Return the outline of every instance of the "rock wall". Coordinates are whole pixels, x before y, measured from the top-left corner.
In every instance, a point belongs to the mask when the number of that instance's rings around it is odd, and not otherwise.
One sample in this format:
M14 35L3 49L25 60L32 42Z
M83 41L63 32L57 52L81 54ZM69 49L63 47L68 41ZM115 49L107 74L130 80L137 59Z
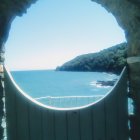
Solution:
M119 25L124 29L125 33L128 43L129 47L128 48L128 57L133 57L137 58L140 54L140 0L91 0L93 1L100 4L107 9L107 11L112 13L115 17ZM6 42L12 21L16 16L20 16L24 13L26 13L27 8L33 3L37 1L38 0L1 0L0 5L0 50L2 50L2 45ZM140 126L140 61L133 61L133 63L128 63L129 73L129 88L130 94L134 101L135 109L134 111L135 115L131 117L131 127L132 125L131 137L135 140L140 140L140 132L139 134ZM3 106L1 103L2 99L2 95L0 95L0 107L1 105L0 111ZM0 93L1 94L4 92Z
M4 104L2 99L3 97L3 92L2 79L2 75L0 75L0 124L2 124L2 120L4 115L4 110L3 112ZM2 126L0 126L0 140L4 139L3 138L3 134L4 130Z

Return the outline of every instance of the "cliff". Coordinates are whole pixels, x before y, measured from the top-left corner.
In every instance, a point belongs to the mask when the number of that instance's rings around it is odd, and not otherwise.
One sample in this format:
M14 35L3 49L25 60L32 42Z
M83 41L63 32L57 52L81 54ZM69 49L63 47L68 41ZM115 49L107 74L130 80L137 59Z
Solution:
M101 51L96 53L83 54L83 55L78 56L75 58L65 63L61 66L56 68L56 70L63 71L94 71L107 72L120 73L125 65L126 65L126 51L127 45L126 43L122 43Z

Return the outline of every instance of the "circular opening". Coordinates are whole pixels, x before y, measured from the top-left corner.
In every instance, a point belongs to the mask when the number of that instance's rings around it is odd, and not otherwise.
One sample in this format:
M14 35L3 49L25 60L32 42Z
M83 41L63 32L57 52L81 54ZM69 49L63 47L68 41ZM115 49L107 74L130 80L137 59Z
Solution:
M121 42L125 42L124 32L119 27L114 17L110 14L102 7L97 4L90 1L82 0L72 1L56 0L50 0L46 1L40 1L29 9L27 14L20 18L19 17L14 20L10 33L8 42L6 44L6 65L8 65L17 84L27 93L38 101L48 105L63 108L67 108L83 106L94 102L102 98L113 86L118 77L118 72L120 72L125 61L125 43L120 44ZM113 46L117 44L120 45ZM110 47L110 49L105 49Z

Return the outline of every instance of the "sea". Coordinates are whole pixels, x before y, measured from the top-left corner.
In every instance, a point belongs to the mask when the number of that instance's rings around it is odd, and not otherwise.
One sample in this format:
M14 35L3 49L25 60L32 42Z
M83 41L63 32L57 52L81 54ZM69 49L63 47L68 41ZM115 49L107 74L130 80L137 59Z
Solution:
M28 71L11 71L11 73L14 79L17 84L23 91L36 100L48 106L60 108L68 108L85 106L85 105L93 103L98 100L99 100L109 93L109 91L114 87L112 86L103 86L100 84L98 84L98 81L109 81L120 78L119 77L119 76L114 74L101 72L68 72L64 71L46 70L32 70Z

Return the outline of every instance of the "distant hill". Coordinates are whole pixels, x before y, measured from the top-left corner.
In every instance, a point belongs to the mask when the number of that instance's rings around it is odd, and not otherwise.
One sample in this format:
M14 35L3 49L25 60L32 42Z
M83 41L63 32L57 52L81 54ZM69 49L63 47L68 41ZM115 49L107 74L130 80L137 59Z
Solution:
M125 65L126 63L126 55L127 55L126 51L127 47L127 43L122 43L117 45L116 45L107 49L105 49L99 52L95 53L84 54L77 57L65 63L61 66L56 68L56 70L63 71L94 71L105 72L120 73Z

